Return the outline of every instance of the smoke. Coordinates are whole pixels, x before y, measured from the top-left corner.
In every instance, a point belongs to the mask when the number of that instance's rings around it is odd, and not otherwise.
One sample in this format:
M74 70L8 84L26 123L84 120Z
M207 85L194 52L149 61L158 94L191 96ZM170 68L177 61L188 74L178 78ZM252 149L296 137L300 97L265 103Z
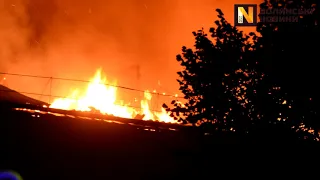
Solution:
M1 59L0 64L0 68L2 71L6 69L8 65L12 63L17 61L20 55L26 53L29 44L30 30L28 26L28 21L24 7L19 1L16 1L15 4L8 3L7 1L3 1L5 2L0 4L0 17L1 15L0 22L0 57Z
M0 49L0 72L6 72L68 78L85 79L91 78L97 68L102 67L108 78L112 80L117 80L119 85L143 89L161 89L170 93L177 93L176 73L180 68L174 57L181 52L182 45L192 46L194 41L191 32L203 27L207 29L212 26L216 16L215 8L221 8L225 14L228 21L233 23L233 3L253 3L257 0L238 1L234 0L225 1L215 0L163 0L159 1L145 0L122 0L118 1L104 0L45 0L4 0L4 3L0 4L0 38L1 42ZM12 77L8 79L10 87L30 92L42 92L48 81L32 78ZM67 85L57 84L53 92L65 96L62 92L68 90ZM137 76L139 68L141 76Z

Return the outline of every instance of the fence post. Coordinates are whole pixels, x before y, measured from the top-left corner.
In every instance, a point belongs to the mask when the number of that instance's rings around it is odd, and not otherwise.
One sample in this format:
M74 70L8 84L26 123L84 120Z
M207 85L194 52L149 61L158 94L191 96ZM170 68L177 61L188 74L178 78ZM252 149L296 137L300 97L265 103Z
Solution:
M156 110L160 109L159 108L159 100L160 102L159 97L160 97L159 93L157 93L157 97L156 106Z
M52 82L53 78L51 76L50 78L50 86L49 99L49 104L51 104L51 99L52 93L51 95L52 91Z

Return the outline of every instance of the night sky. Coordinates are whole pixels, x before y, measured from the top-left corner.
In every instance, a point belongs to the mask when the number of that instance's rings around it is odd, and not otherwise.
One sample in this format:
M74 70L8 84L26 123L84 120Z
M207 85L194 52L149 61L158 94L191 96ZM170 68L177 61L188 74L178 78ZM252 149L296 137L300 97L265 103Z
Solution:
M163 88L170 93L178 93L178 86L176 73L180 68L174 57L181 52L182 45L192 46L194 41L191 32L202 27L208 30L216 19L215 8L221 8L229 22L233 23L233 3L261 3L256 0L237 1L207 0L163 0L159 1L149 0L125 0L120 1L100 0L14 0L5 0L0 5L0 71L5 72L82 79L87 79L93 76L97 68L102 67L108 79L117 80L119 85L143 89L159 89L158 80ZM46 85L46 81L34 78L8 77L8 84L11 88L34 92L41 92ZM52 93L60 94L67 90L67 86L56 85ZM141 76L139 84L137 78L137 68L139 64ZM245 31L254 30L246 28Z

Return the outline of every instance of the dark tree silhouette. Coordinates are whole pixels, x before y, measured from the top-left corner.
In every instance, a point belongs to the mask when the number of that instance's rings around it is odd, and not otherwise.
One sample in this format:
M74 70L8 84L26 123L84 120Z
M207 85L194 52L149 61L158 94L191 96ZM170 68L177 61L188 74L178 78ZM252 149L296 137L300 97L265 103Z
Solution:
M320 127L319 114L319 110L317 106L319 99L317 84L318 80L318 70L316 58L319 57L320 28L319 24L320 16L319 11L320 1L314 0L296 1L270 0L260 4L260 9L276 9L291 8L302 9L308 15L301 15L298 22L274 22L270 23L262 22L258 23L257 30L261 35L255 43L259 56L261 57L257 68L266 75L263 84L277 90L272 92L275 104L270 103L258 104L260 109L265 109L270 108L268 114L271 116L281 112L282 118L295 127L303 127L312 128L316 131L314 135L318 136L317 132ZM280 105L286 103L287 106ZM261 88L266 90L267 88Z
M318 136L317 131L320 125L318 119L317 110L318 97L316 85L317 80L314 57L318 55L316 43L320 40L319 21L319 12L316 6L318 2L306 2L302 3L274 0L260 4L260 9L273 8L296 8L301 7L306 9L315 8L310 15L301 17L300 22L284 23L258 23L257 30L260 36L251 33L247 36L226 21L221 10L217 10L219 19L215 23L217 27L210 29L210 38L203 29L193 33L195 40L195 48L182 47L182 55L178 55L177 59L185 70L178 72L180 89L185 96L186 103L172 101L173 108L169 108L166 104L162 105L176 120L210 127L216 130L246 132L255 128L266 129L275 124L279 127L281 132L288 133L292 129L301 131L303 136L310 135L308 129L313 128L316 136L311 134L312 139Z
M178 55L177 59L185 70L178 72L179 78L180 89L185 96L187 102L183 104L177 101L172 101L174 108L169 108L164 103L163 107L167 109L171 114L177 120L194 124L200 123L211 127L217 130L228 131L235 131L244 132L248 130L253 121L261 117L258 111L256 111L250 98L254 98L256 84L262 79L262 74L256 73L255 67L256 59L254 51L253 40L257 38L252 32L249 36L245 36L243 32L234 27L226 21L221 10L217 9L219 20L215 21L217 27L210 29L211 38L205 33L203 29L193 33L195 40L195 45L193 49L189 49L185 47L182 48L182 55Z
M195 37L195 46L191 49L182 47L182 55L178 55L177 59L185 70L178 72L180 88L187 102L183 104L177 101L172 101L173 108L169 108L166 104L162 105L177 120L194 124L199 124L211 127L215 130L246 132L255 128L265 129L276 124L280 129L276 129L287 134L292 129L299 132L304 137L318 138L318 132L320 125L318 113L320 109L316 106L319 102L317 87L317 67L314 57L319 57L317 50L319 46L320 34L319 22L320 18L319 11L320 1L296 1L270 0L260 4L260 9L273 9L290 8L303 9L308 15L299 16L299 22L273 22L269 23L259 22L257 28L258 36L250 32L248 37L226 21L221 10L217 10L219 19L215 23L217 28L210 28L211 39L203 29L192 33Z

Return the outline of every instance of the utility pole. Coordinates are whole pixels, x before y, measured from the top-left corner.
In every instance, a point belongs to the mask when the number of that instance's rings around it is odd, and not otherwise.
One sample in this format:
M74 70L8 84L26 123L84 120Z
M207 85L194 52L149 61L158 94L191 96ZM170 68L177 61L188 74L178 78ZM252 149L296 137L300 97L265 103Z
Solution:
M141 76L140 71L140 65L137 65L137 70L136 68L137 72L136 70L137 75L136 73L137 81L137 86L140 91L140 80Z
M51 95L52 91L52 82L53 78L51 76L50 78L50 90L49 103L50 106L51 102L51 98L52 94Z
M136 71L137 75L136 73L137 83L137 89L140 90L141 90L141 86L140 81L141 76L140 69L140 65L138 64L136 68L137 68ZM141 93L139 90L138 94L139 92L139 97L141 101Z

